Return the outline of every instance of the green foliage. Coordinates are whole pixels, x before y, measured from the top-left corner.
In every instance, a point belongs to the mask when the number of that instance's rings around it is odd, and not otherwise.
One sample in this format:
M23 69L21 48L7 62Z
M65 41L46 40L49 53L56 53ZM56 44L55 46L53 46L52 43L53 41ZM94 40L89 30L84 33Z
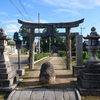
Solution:
M59 51L59 56L63 57L66 56L66 52L64 51Z
M26 28L20 27L19 32L23 39L23 43L27 44L25 46L28 51L29 49L29 41L30 43L29 35L30 31L29 33L30 30ZM27 36L24 35L27 34Z
M87 59L89 55L88 56L88 52L84 51L86 52L83 52L83 59Z
M40 46L41 44L41 50L44 52L48 52L49 50L49 46L51 43L51 49L54 47L59 48L61 50L65 50L66 44L65 38L63 37L50 37L49 39L49 36L44 36L46 37L41 37ZM54 28L53 32L56 33L60 32L58 31L57 28ZM47 29L44 29L42 33L47 33Z
M26 48L22 47L21 50L21 54L25 54L26 52Z
M34 59L34 61L36 61L47 56L50 56L50 53L42 53L38 54L35 54ZM29 58L28 59L29 61Z
M96 54L96 55L100 60L100 50L98 50Z
M35 61L41 59L42 58L50 55L50 53L41 53L39 54L35 54L35 60L34 58Z
M74 35L71 39L71 48L72 52L75 52L76 48L76 37Z
M83 53L83 65L86 64L87 60L88 56L89 58L89 53L85 51Z
M13 36L13 40L15 41L21 39L18 37L20 37L18 32L15 32Z
M87 61L87 59L83 59L83 63L82 61L83 65L85 65Z

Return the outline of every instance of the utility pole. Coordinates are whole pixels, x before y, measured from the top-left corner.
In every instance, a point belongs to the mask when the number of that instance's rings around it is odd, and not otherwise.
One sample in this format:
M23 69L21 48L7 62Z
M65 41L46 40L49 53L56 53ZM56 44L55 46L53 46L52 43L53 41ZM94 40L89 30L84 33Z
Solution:
M82 30L86 28L82 27L81 28L81 36L82 34Z
M38 43L39 41L38 47L39 55L40 53L40 37L38 37ZM40 13L38 13L38 23L40 23ZM38 27L38 33L40 33L40 29Z

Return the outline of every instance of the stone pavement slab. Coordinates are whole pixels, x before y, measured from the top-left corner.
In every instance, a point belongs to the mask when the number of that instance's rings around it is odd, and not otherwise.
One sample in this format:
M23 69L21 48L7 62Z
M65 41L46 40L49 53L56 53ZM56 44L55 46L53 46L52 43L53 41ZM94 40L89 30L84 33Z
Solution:
M59 89L51 89L39 88L35 88L33 89L20 89L16 90L18 89L12 91L7 100L81 100L81 98L79 92L78 93L77 89L73 88Z

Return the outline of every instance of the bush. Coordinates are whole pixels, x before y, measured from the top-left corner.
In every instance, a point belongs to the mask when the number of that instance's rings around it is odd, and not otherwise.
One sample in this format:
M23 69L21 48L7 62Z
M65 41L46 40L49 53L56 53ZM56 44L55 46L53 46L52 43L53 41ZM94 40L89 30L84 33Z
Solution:
M34 62L35 61L47 56L50 56L50 53L41 53L39 54L35 54L34 58ZM29 58L28 59L29 61Z
M64 51L59 51L59 56L64 57L62 56L66 56L66 52Z
M26 52L26 48L22 47L21 50L21 54L25 54Z
M89 53L85 51L84 53L83 51L83 65L86 64L88 56L89 56Z
M96 55L100 60L100 50L98 50L96 54Z
M87 59L88 57L88 52L83 52L83 59Z
M85 65L87 61L87 59L83 59L83 63L82 61L83 65Z

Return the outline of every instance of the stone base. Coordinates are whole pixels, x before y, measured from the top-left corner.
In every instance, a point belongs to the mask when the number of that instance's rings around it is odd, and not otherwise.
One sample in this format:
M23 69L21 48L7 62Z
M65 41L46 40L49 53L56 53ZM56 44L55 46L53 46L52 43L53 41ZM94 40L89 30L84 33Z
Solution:
M18 80L19 81L15 81L17 82L12 85L13 86L7 87L0 87L0 90L11 91L14 89L15 89L15 88L18 84L20 81Z
M73 76L76 77L77 77L78 74L79 76L79 70L82 69L83 66L73 66Z
M17 69L17 73L20 77L21 76L25 74L25 69Z
M100 89L94 89L96 88L92 89L87 89L80 86L76 80L75 83L77 87L77 88L79 91L81 95L89 95L96 96L100 96Z

